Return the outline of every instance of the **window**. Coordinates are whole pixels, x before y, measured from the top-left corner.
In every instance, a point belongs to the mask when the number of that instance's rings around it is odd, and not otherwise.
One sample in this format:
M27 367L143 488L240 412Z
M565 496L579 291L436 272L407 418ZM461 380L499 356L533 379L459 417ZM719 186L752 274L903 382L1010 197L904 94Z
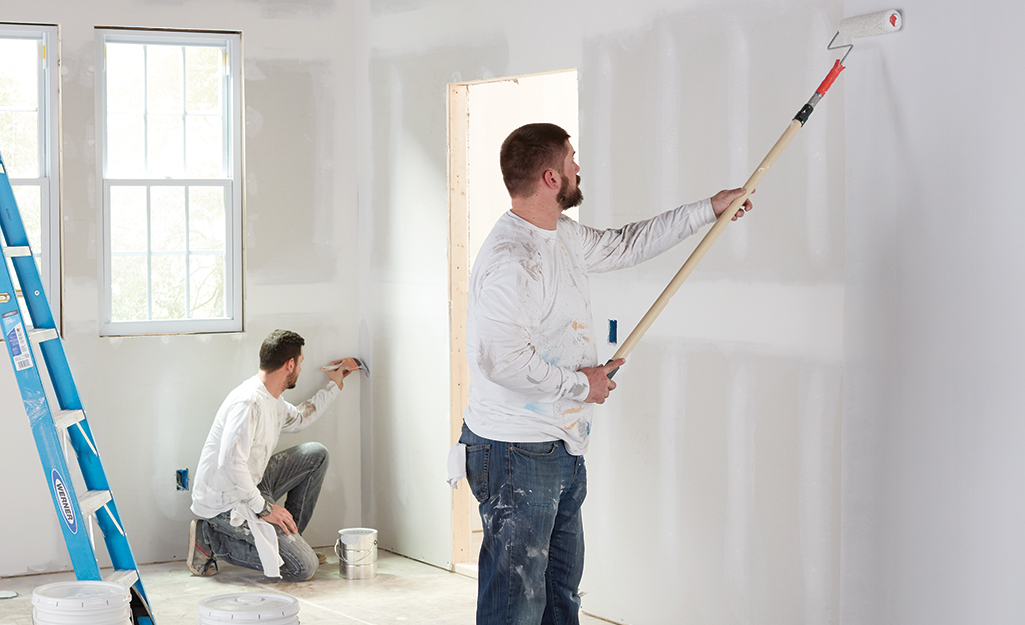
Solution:
M60 248L58 138L58 31L56 26L0 24L0 123L0 151L17 203L55 322L60 328ZM14 280L17 288L17 276L9 269Z
M241 83L239 34L98 29L103 65L100 92L104 236L101 334L123 335L241 331L242 325L241 176Z

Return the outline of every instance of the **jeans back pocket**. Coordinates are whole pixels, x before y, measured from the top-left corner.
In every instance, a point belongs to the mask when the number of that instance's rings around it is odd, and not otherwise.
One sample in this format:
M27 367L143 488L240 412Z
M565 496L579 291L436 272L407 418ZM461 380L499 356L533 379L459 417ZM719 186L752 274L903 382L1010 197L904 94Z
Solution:
M490 497L489 486L489 468L491 444L482 444L480 445L469 445L466 449L466 471L467 481L472 494L479 503L483 503Z

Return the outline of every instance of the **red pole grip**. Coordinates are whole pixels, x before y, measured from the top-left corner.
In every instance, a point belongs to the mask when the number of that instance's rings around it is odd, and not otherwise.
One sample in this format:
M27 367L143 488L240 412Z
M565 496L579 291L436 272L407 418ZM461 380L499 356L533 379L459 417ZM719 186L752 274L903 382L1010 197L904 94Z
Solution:
M827 76L815 91L823 97L839 75L846 67L842 65L840 60L836 60L834 66Z

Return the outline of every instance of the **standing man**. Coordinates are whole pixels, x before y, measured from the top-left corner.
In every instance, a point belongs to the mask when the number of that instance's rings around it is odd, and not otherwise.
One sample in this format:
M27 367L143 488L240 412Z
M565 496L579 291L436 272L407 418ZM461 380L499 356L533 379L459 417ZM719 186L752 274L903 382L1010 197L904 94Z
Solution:
M583 456L587 449L594 403L603 403L616 384L606 376L625 362L623 358L602 366L598 361L587 274L633 266L670 248L715 220L744 189L724 190L709 198L615 230L600 231L580 224L561 213L583 201L575 155L567 133L557 125L529 124L512 132L501 146L500 165L513 208L499 219L477 256L469 284L467 350L471 379L460 444L453 449L457 475L460 467L459 454L465 452L465 471L472 493L479 502L484 534L479 560L477 624L577 624L584 548L580 508L586 493L586 475ZM753 207L748 199L737 213L738 218Z
M259 372L233 390L220 406L205 443L197 469L191 509L200 518L192 521L187 565L193 574L204 576L216 574L218 558L238 566L263 571L266 576L301 582L313 576L321 559L301 536L312 516L328 465L328 449L316 442L305 443L273 454L281 432L297 432L311 425L336 398L345 377L359 366L353 358L332 362L339 367L327 372L329 383L297 408L280 397L285 390L294 388L302 367L304 339L293 331L274 330L261 345ZM273 503L287 494L284 507Z

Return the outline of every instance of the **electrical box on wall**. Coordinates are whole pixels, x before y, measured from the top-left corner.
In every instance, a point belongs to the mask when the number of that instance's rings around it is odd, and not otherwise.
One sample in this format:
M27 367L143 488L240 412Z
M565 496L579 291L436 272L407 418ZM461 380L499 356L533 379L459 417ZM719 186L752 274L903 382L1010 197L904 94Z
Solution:
M180 469L176 471L176 489L180 491L189 491L189 471L186 467L186 469Z

